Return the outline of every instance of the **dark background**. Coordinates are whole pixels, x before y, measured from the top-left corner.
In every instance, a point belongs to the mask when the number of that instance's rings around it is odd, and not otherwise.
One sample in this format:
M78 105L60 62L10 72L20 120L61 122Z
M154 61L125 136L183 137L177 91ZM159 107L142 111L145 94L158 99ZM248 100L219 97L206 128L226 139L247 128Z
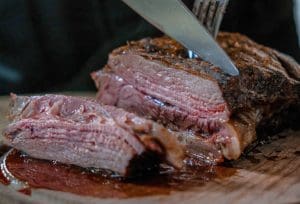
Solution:
M106 62L108 53L114 48L123 44L128 40L135 40L143 37L160 35L162 34L146 22L119 0L0 0L0 94L6 94L10 92L21 93L48 92L56 91L85 90L96 90L89 76L89 72L101 68ZM247 35L256 41L274 48L291 55L300 63L300 52L293 14L293 0L231 0L221 27L222 30L239 32Z

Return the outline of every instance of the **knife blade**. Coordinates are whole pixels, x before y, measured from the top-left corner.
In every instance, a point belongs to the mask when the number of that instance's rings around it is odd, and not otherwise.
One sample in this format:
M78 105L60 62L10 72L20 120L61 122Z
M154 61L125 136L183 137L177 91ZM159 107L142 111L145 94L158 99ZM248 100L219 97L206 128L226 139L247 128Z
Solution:
M203 59L221 68L224 72L234 76L239 74L238 70L222 48L217 43L196 18L192 13L181 1L175 0L121 0L125 3L140 15L153 25L163 32L182 44L187 49L191 50Z

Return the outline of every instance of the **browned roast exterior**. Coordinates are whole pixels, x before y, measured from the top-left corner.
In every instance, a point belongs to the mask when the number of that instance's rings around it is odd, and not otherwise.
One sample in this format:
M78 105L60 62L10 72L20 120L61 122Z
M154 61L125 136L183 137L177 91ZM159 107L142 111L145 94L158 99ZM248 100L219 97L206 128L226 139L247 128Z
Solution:
M284 111L291 105L298 107L300 92L300 69L298 64L291 58L276 51L258 44L240 34L234 33L219 33L218 42L225 50L239 69L241 75L233 77L223 73L221 69L200 59L188 59L184 48L172 39L165 37L151 39L149 38L138 41L130 42L125 46L115 49L109 56L107 64L102 71L91 73L98 90L97 98L101 103L118 106L160 122L170 128L181 132L179 139L185 144L190 155L216 157L220 162L222 155L229 160L238 158L246 146L250 144L256 137L256 128L262 124L267 124L273 115Z

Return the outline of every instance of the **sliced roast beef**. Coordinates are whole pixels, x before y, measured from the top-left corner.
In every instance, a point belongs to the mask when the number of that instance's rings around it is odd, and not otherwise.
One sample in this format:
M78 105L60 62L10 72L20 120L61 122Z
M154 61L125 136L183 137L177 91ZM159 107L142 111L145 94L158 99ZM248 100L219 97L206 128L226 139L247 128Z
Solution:
M88 99L76 97L57 95L51 95L27 97L12 95L11 112L10 116L13 121L4 131L4 142L8 145L25 152L31 156L37 158L51 160L55 160L64 163L77 165L83 167L92 167L106 169L116 172L123 176L133 176L156 166L161 162L167 161L170 164L176 167L182 167L183 151L181 146L177 142L172 133L160 125L115 107L102 105L95 101Z
M219 68L200 59L188 59L184 48L172 39L165 37L130 42L126 45L115 50L110 54L107 64L102 70L92 73L92 77L98 89L97 99L102 103L117 106L155 120L174 130L179 131L179 141L187 145L187 152L193 157L209 158L215 161L222 161L223 157L230 159L237 159L245 148L256 138L256 128L261 125L266 125L273 115L282 112L292 105L299 104L300 76L300 66L289 57L271 49L258 44L244 36L236 33L220 33L218 37L219 44L223 47L239 69L240 75L235 77L227 75Z

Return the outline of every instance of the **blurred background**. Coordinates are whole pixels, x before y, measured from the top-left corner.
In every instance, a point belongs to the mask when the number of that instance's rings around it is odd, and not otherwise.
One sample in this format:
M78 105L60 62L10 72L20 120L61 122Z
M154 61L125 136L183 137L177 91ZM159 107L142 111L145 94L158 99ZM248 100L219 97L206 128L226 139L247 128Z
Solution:
M100 68L106 63L108 53L113 49L125 43L129 40L136 40L144 37L161 35L161 33L128 8L121 0L0 0L0 96L10 92L21 93L54 92L61 91L78 91L95 90L89 73ZM300 62L300 0L231 0L225 14L221 30L239 32L247 35L258 42L274 48L290 55ZM191 5L192 1L186 0L187 5Z

